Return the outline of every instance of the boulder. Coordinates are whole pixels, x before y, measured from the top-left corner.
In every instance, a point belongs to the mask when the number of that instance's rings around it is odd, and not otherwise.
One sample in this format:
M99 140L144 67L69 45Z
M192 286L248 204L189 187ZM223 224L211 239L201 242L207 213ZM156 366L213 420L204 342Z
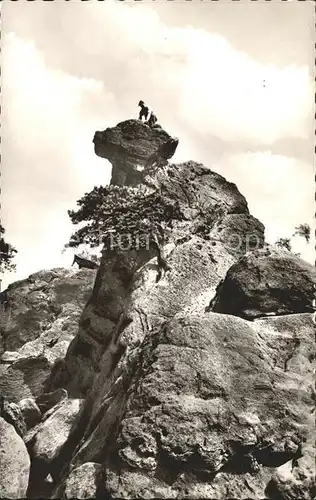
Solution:
M225 278L218 288L216 296L210 305L209 309L215 312L229 314L251 319L267 315L279 315L309 312L314 310L313 304L316 281L316 271L314 267L288 251L272 247L256 250L245 255L229 269Z
M28 430L29 429L35 426L41 419L42 415L40 410L33 398L26 398L21 400L18 404L19 407L23 416L25 422Z
M32 274L26 279L11 284L6 291L8 300L0 331L0 389L13 401L17 403L22 399L36 397L43 393L45 382L56 362L65 357L69 344L77 332L79 318L83 307L91 294L95 277L95 271L87 269L78 270L57 268L49 271L42 271Z
M47 418L27 434L24 439L29 451L31 458L48 466L56 458L69 437L71 429L83 406L83 401L78 399L70 399L64 401L62 405Z
M282 498L282 500L307 500L314 499L316 495L315 464L315 439L314 432L311 432L307 440L303 444L297 457L290 462L288 462L276 470L267 486L267 492L270 496L270 498ZM311 430L314 424L311 422Z
M7 398L4 398L2 408L1 415L6 421L12 425L19 436L23 437L27 430L27 425L25 421L24 416L19 405L9 401Z
M54 494L52 498L75 499L89 499L93 498L101 500L105 496L102 496L102 466L98 463L87 462L76 468L71 471L66 480L58 490Z
M22 439L16 432L13 426L0 417L0 478L0 498L13 499L26 498L27 489L29 480L30 460L26 447Z
M42 394L37 398L36 399L36 403L43 414L45 413L59 403L60 403L64 400L67 399L68 395L66 390L62 388L61 388L51 392Z
M204 226L210 230L215 224L228 214L240 214L249 215L249 209L245 198L239 191L236 185L227 181L224 177L202 164L194 161L189 161L182 163L169 165L163 169L158 169L151 175L145 176L144 181L146 185L151 186L163 192L165 196L173 200L177 200L182 211L190 222L194 220L195 233L199 233L199 226ZM255 226L258 227L258 223L255 218L250 225L255 221ZM202 227L200 232L204 233L206 228Z
M281 466L296 459L313 429L311 414L314 406L312 368L309 358L315 333L311 326L311 315L302 317L303 328L293 333L292 317L287 317L287 335L274 331L267 325L255 325L251 322L229 315L210 313L205 315L177 316L154 334L149 335L143 346L142 364L128 391L129 395L116 439L112 441L113 450L107 463L106 488L112 498L142 498L146 490L155 498L229 498L263 498L263 492ZM300 344L293 352L299 338Z

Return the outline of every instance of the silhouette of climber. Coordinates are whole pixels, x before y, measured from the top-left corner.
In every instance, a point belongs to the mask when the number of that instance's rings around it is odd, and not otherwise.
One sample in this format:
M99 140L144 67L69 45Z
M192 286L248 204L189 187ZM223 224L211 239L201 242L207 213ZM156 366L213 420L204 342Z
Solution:
M142 117L144 117L146 122L147 119L149 114L149 109L144 103L141 99L138 104L141 108L139 115L139 120L142 120Z
M150 127L153 127L157 121L157 118L155 114L151 111L150 114L150 116L147 122Z
M140 100L138 104L141 108L139 115L139 119L142 120L143 116L145 119L144 121L151 127L153 127L157 121L157 117L149 107L145 105L144 101Z

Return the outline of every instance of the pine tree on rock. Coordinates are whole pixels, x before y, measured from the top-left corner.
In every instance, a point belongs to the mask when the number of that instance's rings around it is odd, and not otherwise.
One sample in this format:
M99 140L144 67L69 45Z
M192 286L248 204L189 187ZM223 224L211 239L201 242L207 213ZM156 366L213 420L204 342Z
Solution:
M66 247L77 247L81 245L87 245L93 248L103 244L106 250L112 250L116 248L122 250L129 250L145 248L153 248L157 254L159 272L157 277L159 280L163 272L167 267L163 251L163 246L166 241L166 230L173 220L182 220L184 217L177 202L165 196L157 189L148 187L144 185L132 186L121 186L111 185L96 187L77 201L78 210L69 210L68 215L74 225L80 224L82 225L71 237Z

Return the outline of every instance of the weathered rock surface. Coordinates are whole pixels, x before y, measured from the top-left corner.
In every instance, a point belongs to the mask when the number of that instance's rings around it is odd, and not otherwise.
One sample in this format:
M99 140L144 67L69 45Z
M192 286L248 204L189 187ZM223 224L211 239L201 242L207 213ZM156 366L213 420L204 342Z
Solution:
M315 466L315 434L313 429L315 425L313 415L311 415L311 422L310 424L311 432L305 444L304 442L297 459L295 461L289 462L278 468L272 477L267 487L267 493L271 499L280 498L283 500L307 500L314 499L316 495Z
M218 288L216 297L209 308L215 312L231 314L250 319L271 314L278 315L309 312L314 310L313 304L316 282L316 270L312 265L302 260L290 252L273 247L263 248L247 254L231 267L222 283Z
M104 498L104 492L102 482L102 467L100 463L87 462L71 471L65 482L54 494L52 498L65 499L92 499L90 498L100 499Z
M8 423L12 425L19 436L23 437L27 430L27 425L25 421L24 416L19 405L9 401L7 398L5 398L2 407L0 416L4 418Z
M151 127L139 120L127 120L112 128L108 128L104 131L95 133L93 141L95 149L95 153L99 156L110 161L113 166L111 184L122 185L126 184L131 185L141 183L142 175L141 169L145 166L149 158L164 144L172 137L160 127Z
M196 228L198 231L198 225L204 225L210 230L215 224L228 214L240 214L249 215L248 205L245 198L239 191L236 185L227 181L224 177L208 168L199 162L189 161L178 164L172 164L162 169L157 169L155 173L149 176L145 176L145 181L147 185L152 186L162 191L164 195L179 202L180 206L188 219L196 221ZM253 218L256 228L258 225L258 220ZM248 229L252 226L249 224ZM261 225L261 232L263 228Z
M26 424L27 430L34 426L40 421L42 416L41 412L34 399L30 398L26 398L19 401L18 405L20 409Z
M124 285L125 272L118 272L108 260L103 260L104 272L98 277L99 283L94 290L92 299L84 311L80 321L79 333L70 346L65 360L69 383L65 386L72 397L81 397L89 391L97 373L101 371L104 378L106 369L111 371L111 366L117 362L126 349L131 350L143 340L147 328L154 326L182 311L194 312L204 310L210 299L214 295L217 284L234 261L233 256L228 253L220 243L215 246L197 237L192 237L191 240L178 245L170 245L168 259L170 270L157 284L155 283L157 272L155 258L144 264L135 275L127 297ZM65 372L61 371L59 375L65 384ZM58 385L57 379L52 382ZM119 335L124 331L124 336Z
M5 311L1 314L0 341L1 364L0 369L0 390L12 400L16 402L24 398L35 397L42 393L45 382L55 362L65 356L70 342L77 332L78 322L82 309L91 294L96 272L92 270L57 269L35 273L26 279L12 284L7 288L8 303Z
M311 318L304 317L304 329L290 335L292 317L287 317L289 338L284 338L284 333L279 334L232 316L210 313L203 316L181 316L173 319L147 341L142 350L143 355L140 379L136 375L132 384L111 460L110 473L107 477L106 486L113 498L143 498L144 486L156 497L197 497L197 490L204 498L228 498L224 485L238 493L238 488L244 487L243 495L235 498L249 498L249 488L244 485L248 475L260 473L249 485L255 490L253 498L258 498L269 482L269 475L281 465L295 458L311 430L311 413L313 409L312 366L308 357L313 347L314 329L310 328ZM231 473L240 477L234 489L230 477ZM297 337L300 341L300 349L293 353ZM134 481L136 476L146 476L141 480ZM217 480L212 482L215 473Z
M65 389L61 388L49 393L44 393L37 398L36 399L36 403L40 409L42 413L45 413L59 403L60 403L68 397L67 391Z
M83 400L75 399L65 399L60 401L57 405L48 410L44 416L42 421L28 432L24 437L25 442L32 461L28 493L28 498L37 498L41 497L50 498L56 479L59 475L63 467L65 458L68 452L67 446L72 447L71 437L71 433L73 426L80 417L80 413L83 407ZM48 481L48 477L52 478Z
M82 400L76 399L67 399L45 420L33 429L25 437L25 441L32 458L36 458L37 460L49 465L56 457L67 440L69 436L71 428L75 420L77 419L83 404Z
M242 255L246 252L264 247L264 225L257 219L250 215L244 214L228 214L217 222L208 234L211 241L220 241L228 251L236 255Z
M139 315L133 305L127 305L131 299L129 287L139 269L140 281L147 281L147 270L152 269L146 291L147 295L162 296L151 300L154 305L152 315L156 317L156 323L186 308L193 311L200 308L201 303L206 305L214 293L219 281L224 277L228 269L240 254L229 251L221 241L207 241L203 238L205 226L209 232L216 223L229 214L240 214L247 218L247 229L260 232L260 241L263 241L263 226L255 219L250 217L247 203L234 184L227 182L222 176L195 162L187 162L179 165L172 165L165 169L158 169L154 175L145 177L146 183L159 189L172 200L176 199L184 216L184 222L173 221L171 234L166 249L170 271L157 287L153 286L157 275L156 260L150 252L132 251L110 254L104 253L92 295L81 317L79 333L71 344L64 365L59 367L56 378L54 372L49 390L59 387L66 387L73 397L82 397L90 387L97 372L104 352L110 342L115 331L125 327L124 322L137 324ZM139 303L147 300L142 291ZM194 291L186 291L186 286L193 287ZM127 313L126 308L133 309L133 313ZM192 244L188 240L195 234ZM161 302L166 305L155 305Z
M25 498L28 485L30 464L30 459L25 445L22 439L16 432L13 426L0 417L0 498L8 498L12 499Z

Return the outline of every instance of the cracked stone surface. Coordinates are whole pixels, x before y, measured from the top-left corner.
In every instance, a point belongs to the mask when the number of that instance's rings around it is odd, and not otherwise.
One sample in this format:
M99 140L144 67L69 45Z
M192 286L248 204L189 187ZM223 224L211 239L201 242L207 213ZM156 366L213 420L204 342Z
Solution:
M102 480L102 468L101 464L90 462L88 462L78 467L73 469L65 481L54 493L52 497L58 499L62 498L67 499L90 499L95 498L101 500L103 492L100 487Z
M107 487L113 498L141 498L145 480L135 483L135 476L146 477L146 485L156 498L163 491L162 498L184 496L197 498L197 492L207 498L226 498L230 496L217 496L228 490L241 498L249 496L249 487L244 488L246 479L253 489L253 498L260 498L272 477L279 478L279 467L295 458L299 449L309 438L313 407L312 380L312 366L308 358L313 342L314 330L311 326L311 314L300 318L286 317L288 338L300 335L301 347L293 356L291 366L284 372L284 360L291 348L284 338L284 333L279 333L267 323L258 325L232 316L210 313L203 315L180 317L170 321L143 346L142 376L133 380L112 457L111 473L107 478ZM299 319L301 323L301 331L295 330ZM231 482L232 473L240 477ZM257 470L252 467L254 458L258 466Z
M28 485L30 465L30 459L25 445L21 437L16 432L13 426L0 417L0 475L1 479L0 484L0 498L8 498L12 499L25 498Z
M11 284L7 289L8 305L5 311L0 315L0 352L1 356L0 373L0 391L9 396L10 400L17 402L22 399L36 397L42 393L46 380L50 374L55 362L65 357L69 344L76 334L78 327L78 321L83 307L91 294L96 271L85 269L81 270L57 268L49 271L42 271L32 274L26 279Z

